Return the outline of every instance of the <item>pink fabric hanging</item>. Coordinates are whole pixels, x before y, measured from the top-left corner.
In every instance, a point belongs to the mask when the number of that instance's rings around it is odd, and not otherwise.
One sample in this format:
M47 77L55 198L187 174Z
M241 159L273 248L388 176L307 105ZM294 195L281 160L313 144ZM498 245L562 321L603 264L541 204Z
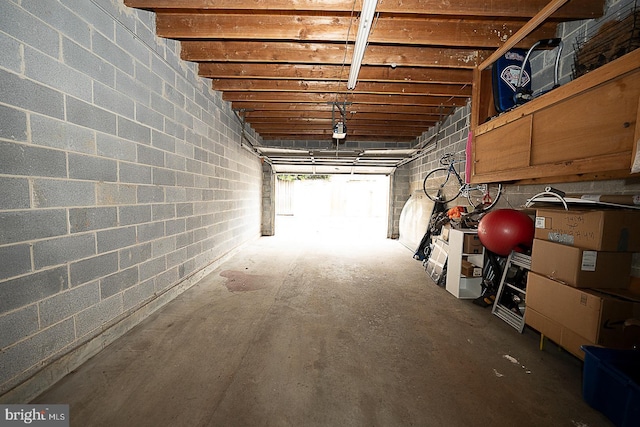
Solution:
M469 184L470 182L471 171L472 153L472 139L473 139L471 130L470 132L469 130L468 137L466 146L466 150L465 173L465 183Z

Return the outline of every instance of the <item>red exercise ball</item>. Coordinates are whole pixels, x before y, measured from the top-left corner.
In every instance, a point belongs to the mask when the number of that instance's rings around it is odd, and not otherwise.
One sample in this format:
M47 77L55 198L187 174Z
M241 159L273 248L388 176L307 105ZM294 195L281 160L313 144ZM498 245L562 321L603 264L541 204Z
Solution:
M498 209L487 214L479 220L478 231L478 236L482 244L489 250L500 256L508 256L512 250L519 252L530 248L533 242L534 234L534 222L528 215L520 211L512 209Z

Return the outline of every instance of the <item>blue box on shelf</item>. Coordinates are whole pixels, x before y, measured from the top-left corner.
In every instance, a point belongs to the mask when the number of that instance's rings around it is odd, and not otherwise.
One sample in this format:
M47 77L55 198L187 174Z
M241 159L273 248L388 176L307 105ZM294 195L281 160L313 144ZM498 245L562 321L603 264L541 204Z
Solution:
M603 413L618 427L640 426L640 350L619 350L586 345L581 347L585 354L583 374L583 399L592 407Z

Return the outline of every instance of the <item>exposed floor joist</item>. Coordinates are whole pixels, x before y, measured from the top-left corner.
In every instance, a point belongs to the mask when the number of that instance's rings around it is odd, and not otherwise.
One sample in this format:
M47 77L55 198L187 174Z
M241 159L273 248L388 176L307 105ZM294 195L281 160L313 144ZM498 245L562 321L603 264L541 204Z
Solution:
M403 142L410 145L456 107L466 104L471 95L473 70L547 5L550 0L450 0L443 2L420 0L379 0L369 40L355 90L347 90L346 84L363 0L215 0L124 0L127 6L155 11L157 35L181 41L181 59L199 63L199 75L211 79L212 88L221 92L248 125L260 134L262 145L268 146L270 140L287 140L299 142L307 140L332 141L332 128L336 118L336 105L343 105L348 131L346 140L376 142L384 149L388 143ZM604 0L570 0L519 43L519 47L527 48L539 39L555 36L557 22L595 18L603 14Z

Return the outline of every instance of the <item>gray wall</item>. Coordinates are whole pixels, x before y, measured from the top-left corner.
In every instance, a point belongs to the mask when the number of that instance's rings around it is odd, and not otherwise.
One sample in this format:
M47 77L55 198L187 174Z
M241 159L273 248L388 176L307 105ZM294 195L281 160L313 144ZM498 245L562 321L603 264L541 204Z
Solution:
M260 234L262 169L258 157L241 146L241 128L229 106L210 87L210 81L197 77L196 65L179 61L179 44L154 37L155 15L123 7L122 1L100 0L0 1L0 235L0 396L66 353L86 343L122 319L176 293L194 274Z
M403 167L409 169L411 192L422 189L422 181L428 172L439 165L438 160L445 153L456 153L456 158L463 161L457 170L464 172L465 149L469 130L470 114L470 104L458 109L441 124L438 137L434 137L437 129L432 129L420 137L421 142L432 140L425 155ZM612 194L640 194L640 182L628 180L609 180L572 183L551 183L542 185L506 185L504 193L497 207L508 207L515 208L522 207L530 197L542 191L548 184L569 193ZM571 78L575 41L607 21L618 16L620 11L628 11L634 0L607 1L604 17L597 20L576 21L558 26L558 36L563 38L565 43L560 70L560 83L567 83ZM532 60L533 81L549 82L549 84L534 85L534 90L547 89L553 81L554 52L541 52ZM640 253L634 257L634 275L640 277Z
M262 236L271 236L275 235L276 200L276 177L270 164L265 161L262 165L262 170L263 174L262 179L262 211L261 232Z
M556 37L561 37L564 43L559 70L559 80L560 84L568 83L572 78L575 48L595 33L603 23L626 16L638 2L634 0L607 0L605 4L605 15L599 19L568 22L560 25ZM554 67L556 51L537 51L538 55L532 54L532 90L541 91L552 89L554 78Z

